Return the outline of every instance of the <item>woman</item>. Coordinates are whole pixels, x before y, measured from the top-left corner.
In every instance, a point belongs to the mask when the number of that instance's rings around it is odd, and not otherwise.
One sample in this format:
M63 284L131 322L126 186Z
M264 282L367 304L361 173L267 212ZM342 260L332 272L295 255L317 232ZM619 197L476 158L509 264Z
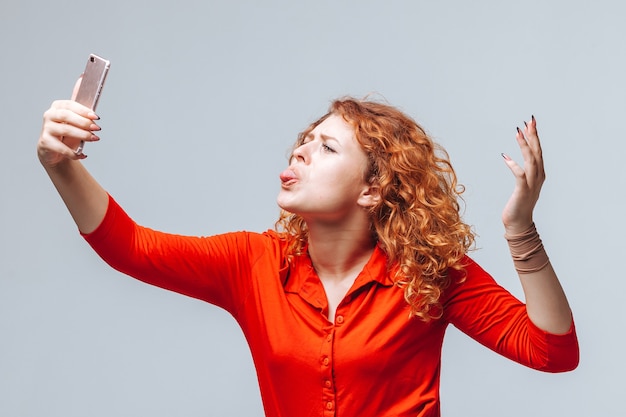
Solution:
M542 155L534 116L516 136L524 158L524 168L503 156L516 179L515 189L502 214L506 235L525 294L526 304L513 297L466 255L475 240L469 226L461 221L458 202L461 191L447 156L412 119L390 106L347 98L333 102L328 113L299 135L287 168L280 175L279 205L283 210L276 232L256 233L240 232L208 237L187 237L158 232L137 225L87 172L74 150L80 141L97 141L97 115L72 100L55 101L45 114L37 154L86 240L112 267L146 282L218 305L230 312L242 327L254 358L266 416L438 416L440 355L445 329L451 323L486 346L524 365L550 372L573 370L578 364L578 345L569 305L534 227L532 215L544 178Z

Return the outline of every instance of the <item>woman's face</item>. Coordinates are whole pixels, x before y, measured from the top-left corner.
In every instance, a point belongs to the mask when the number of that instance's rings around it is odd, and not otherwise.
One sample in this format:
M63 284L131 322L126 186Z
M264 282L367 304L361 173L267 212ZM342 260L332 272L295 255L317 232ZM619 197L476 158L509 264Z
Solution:
M292 154L289 167L280 174L281 190L278 195L277 202L282 209L300 215L306 220L338 221L358 212L362 212L364 207L369 205L368 194L369 186L365 179L365 175L368 165L367 155L356 140L353 127L340 116L332 114L310 132L303 144L296 148Z

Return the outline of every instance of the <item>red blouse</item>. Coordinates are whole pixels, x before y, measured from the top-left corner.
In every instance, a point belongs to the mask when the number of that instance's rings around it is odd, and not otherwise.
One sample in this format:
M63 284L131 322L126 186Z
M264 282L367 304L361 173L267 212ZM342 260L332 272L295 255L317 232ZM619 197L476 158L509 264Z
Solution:
M151 284L209 302L228 310L240 325L250 347L255 365L265 412L268 417L347 416L439 416L439 384L441 349L446 326L450 323L491 349L526 366L550 372L573 370L578 364L578 346L574 327L565 335L553 335L540 330L527 317L525 305L500 286L470 258L465 258L467 277L463 283L455 282L443 295L444 317L427 323L408 317L409 310L401 289L394 285L387 271L386 256L378 247L337 309L334 324L327 319L328 304L323 287L307 255L298 256L288 265L283 255L285 243L276 232L257 233L239 232L210 237L189 237L162 233L136 225L111 197L105 218L100 226L85 238L104 260L119 271Z

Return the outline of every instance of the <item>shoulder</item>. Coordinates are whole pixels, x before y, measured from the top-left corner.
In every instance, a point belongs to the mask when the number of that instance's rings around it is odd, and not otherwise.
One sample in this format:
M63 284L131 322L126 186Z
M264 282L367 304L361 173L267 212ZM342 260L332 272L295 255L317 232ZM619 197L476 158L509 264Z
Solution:
M449 279L449 285L443 292L444 297L443 302L448 302L455 298L467 296L471 293L474 295L478 295L482 293L499 287L494 278L469 256L465 255L459 263L457 267L448 269Z
M273 258L283 258L288 244L287 236L283 233L279 233L273 230L267 230L261 233L246 231L240 231L227 233L220 235L209 237L210 240L215 240L221 244L230 247L236 247L238 251L242 251L247 252L252 259L256 258L269 256Z
M467 255L465 255L459 262L457 268L449 268L448 272L453 286L454 284L461 285L465 282L470 281L472 282L478 280L491 277L476 261Z
M492 317L503 312L512 312L523 306L522 302L511 294L508 290L497 283L494 278L471 258L465 256L461 270L451 270L450 274L451 278L449 287L444 290L442 300L444 314L451 321L466 319L475 320L479 317L487 316Z

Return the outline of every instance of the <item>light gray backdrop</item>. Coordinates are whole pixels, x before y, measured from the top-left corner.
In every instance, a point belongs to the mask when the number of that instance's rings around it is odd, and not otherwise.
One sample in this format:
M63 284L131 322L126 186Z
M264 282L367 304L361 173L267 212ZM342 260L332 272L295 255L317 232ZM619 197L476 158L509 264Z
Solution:
M480 234L475 258L515 295L522 296L502 235L500 213L514 182L499 153L505 152L521 160L514 137L515 127L535 114L543 140L548 177L535 220L573 306L581 343L581 363L576 372L556 375L538 373L503 359L451 328L444 345L441 396L445 416L622 416L625 366L623 250L623 174L626 53L626 7L619 1L271 1L35 1L3 0L0 6L1 95L0 234L0 416L119 416L262 416L262 409L250 354L234 319L213 306L139 283L108 268L84 243L34 155L42 114L54 98L67 98L91 51L111 59L113 65L100 105L102 142L88 145L86 165L136 220L151 227L179 233L209 234L242 229L261 231L272 227L277 214L278 173L286 166L286 154L297 133L325 111L331 99L348 94L359 96L375 92L413 116L447 149L467 190L466 219Z

